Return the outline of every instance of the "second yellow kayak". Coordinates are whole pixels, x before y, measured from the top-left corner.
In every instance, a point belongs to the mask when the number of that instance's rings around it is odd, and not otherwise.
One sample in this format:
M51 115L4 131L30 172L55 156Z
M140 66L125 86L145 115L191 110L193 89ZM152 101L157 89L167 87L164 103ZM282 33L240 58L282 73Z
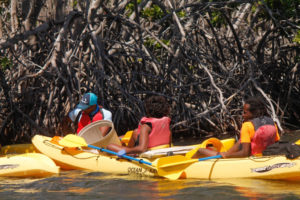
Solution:
M19 154L8 156L0 157L0 176L5 177L44 177L52 175L57 174L59 173L60 169L50 158L42 154L38 153L27 153L23 154Z

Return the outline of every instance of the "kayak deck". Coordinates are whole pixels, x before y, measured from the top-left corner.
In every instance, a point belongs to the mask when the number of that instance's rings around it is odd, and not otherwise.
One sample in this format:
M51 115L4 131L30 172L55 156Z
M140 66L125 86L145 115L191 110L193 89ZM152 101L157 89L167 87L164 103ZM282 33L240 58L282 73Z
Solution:
M180 178L191 178L211 180L216 179L239 178L271 179L280 180L300 181L300 160L296 159L292 160L288 159L284 156L264 156L262 157L234 158L224 159L212 159L203 161L178 163L178 165L172 165L172 163L163 169L167 174L180 173ZM80 169L104 172L104 173L127 174L141 176L158 176L157 170L162 170L157 165L159 158L137 158L152 163L152 166L123 159L118 158L102 152L96 153L91 152L87 149L78 150L78 148L65 148L57 144L52 143L50 137L37 135L33 137L32 142L36 149L40 152L48 156L64 169Z
M279 180L300 181L300 160L298 159L291 160L286 158L285 156L265 156L263 157L235 158L227 159L218 159L212 160L200 161L189 166L184 170L184 174L185 178L193 178L206 179L213 180L211 179L245 178L267 179L274 180Z
M48 157L42 154L38 153L27 153L23 154L20 154L1 157L0 158L0 176L5 177L44 177L59 173L60 168Z

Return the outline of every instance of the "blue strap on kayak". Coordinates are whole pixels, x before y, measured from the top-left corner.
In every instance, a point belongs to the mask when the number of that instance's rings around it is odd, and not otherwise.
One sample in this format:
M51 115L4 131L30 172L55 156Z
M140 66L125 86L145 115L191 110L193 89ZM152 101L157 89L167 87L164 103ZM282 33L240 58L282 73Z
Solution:
M124 158L125 158L129 160L133 160L143 164L146 164L152 166L152 163L145 161L142 159L138 159L130 156L124 155L123 155L119 157ZM119 156L118 153L106 149L91 145L88 144L87 146L91 148L97 149L101 151L109 153L114 155Z

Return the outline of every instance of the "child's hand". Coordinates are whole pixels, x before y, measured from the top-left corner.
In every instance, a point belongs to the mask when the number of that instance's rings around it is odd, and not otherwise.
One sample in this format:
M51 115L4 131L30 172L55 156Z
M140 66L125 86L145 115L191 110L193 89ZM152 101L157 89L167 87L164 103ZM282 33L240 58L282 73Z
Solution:
M227 158L226 155L227 157L226 152L221 152L218 154L222 156L222 158Z
M123 149L118 152L117 153L118 157L122 157L122 156L126 155L126 151Z

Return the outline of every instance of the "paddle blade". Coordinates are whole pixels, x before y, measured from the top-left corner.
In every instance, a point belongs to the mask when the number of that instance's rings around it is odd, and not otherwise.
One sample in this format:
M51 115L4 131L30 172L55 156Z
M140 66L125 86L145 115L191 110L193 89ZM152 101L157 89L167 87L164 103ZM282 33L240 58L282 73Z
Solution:
M184 165L193 163L198 161L198 159L190 159L185 157L181 155L174 155L176 156L163 157L158 159L157 166L160 168L165 168L178 167L180 165Z
M159 175L166 178L170 180L176 180L180 178L184 172L183 170L178 170L180 171L169 173L162 173L161 171Z
M300 145L300 140L298 140L294 142L296 145Z
M127 131L123 137L122 136L121 143L122 143L126 145L127 147L128 145L128 144L133 134L133 130L129 130L131 131Z
M222 143L219 139L215 138L210 138L204 141L199 145L195 147L195 148L190 151L186 153L185 157L190 158L192 158L197 152L200 148L207 148L207 145L212 145L213 149L217 151L217 152L221 152L224 148Z
M199 161L196 159L189 159L185 157L180 155L175 155L177 156L163 157L158 159L157 166L158 175L165 177L172 180L176 180L176 179L180 178L180 177L184 171L190 164Z
M87 146L87 145L86 141L81 137L73 134L69 134L63 138L59 141L59 143L61 146L70 147L78 147Z
M201 144L197 146L193 149L186 153L185 157L188 158L192 158L197 152L200 148L206 148Z

